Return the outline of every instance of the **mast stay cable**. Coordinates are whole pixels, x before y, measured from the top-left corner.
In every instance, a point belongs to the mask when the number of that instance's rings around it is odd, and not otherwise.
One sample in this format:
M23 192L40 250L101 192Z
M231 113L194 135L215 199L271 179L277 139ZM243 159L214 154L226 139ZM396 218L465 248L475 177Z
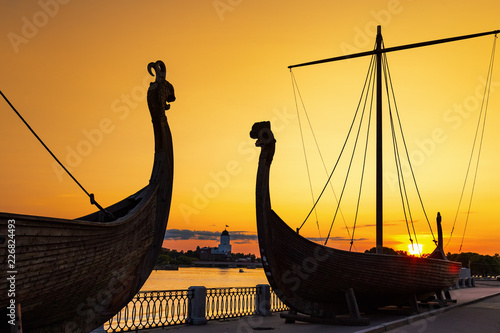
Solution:
M372 115L373 107L375 96L374 97L375 89L375 84L373 84L371 90L370 107L369 111L367 129L362 167L360 184L359 188L355 214L353 226L353 233L350 242L350 246L349 251L351 251L353 245L357 222L359 213L359 209L361 200L362 188L365 172L369 140L371 124ZM370 71L370 75L372 75L374 81L375 79L375 65L372 71ZM365 108L368 98L369 89L365 99ZM372 64L375 64L375 56L372 56ZM371 83L372 78L368 79Z
M304 154L306 161L306 166L308 174L311 189L311 193L313 192L312 187L312 183L310 177L305 147L304 144L304 138L299 114L299 109L297 99L297 95L299 98L311 132L314 141L325 172L326 177L328 177L329 173L318 142L310 119L296 79L292 69L290 69L294 93L295 103L298 117L304 152ZM344 215L342 210L340 207L339 211L349 238L352 243L352 237ZM339 200L333 186L332 182L330 182L330 187L332 191L334 197L338 205ZM321 233L319 227L318 216L315 208L314 207L315 212L316 222L320 236L321 242ZM299 232L303 225L299 228L297 228L297 232ZM313 205L315 201L313 194ZM356 247L354 246L355 251L357 251ZM297 93L294 92L296 88Z
M292 81L292 85L298 120L301 137L302 145L305 161L306 167L312 199L313 204L315 202L314 193L310 173L308 160L307 155L302 128L296 93L296 89L301 99L300 91L298 91L298 87L293 74L292 70L290 70ZM314 210L315 214L316 222L320 239L321 241L321 234L319 224L318 217L316 209ZM297 232L299 232L301 228L297 228ZM314 132L313 134L315 139ZM304 109L305 112L305 106ZM307 111L306 114L307 117Z
M398 184L403 212L407 230L412 248L414 248L414 240L413 240L408 221L408 216L412 226L413 233L419 254L421 255L419 246L418 245L418 239L412 217L406 184L404 178L403 169L396 131L394 118L391 103L391 95L392 97L392 102L394 105L394 109L399 118L399 113L396 101L391 77L386 54L384 54L382 59L383 63L383 69L385 80L385 85L388 103L388 110L390 121L394 155L398 179ZM399 122L401 135L403 143L405 142L400 120ZM411 169L411 163L408 158L408 162ZM406 150L407 152L406 145L404 145ZM389 85L391 89L389 92Z
M474 34L436 40L399 46L379 49L378 47L371 51L363 52L330 58L307 62L288 66L290 70L295 67L299 67L325 63L362 57L372 55L383 54L384 56L389 52L404 50L445 43L480 37L493 34L496 40L499 30L492 31ZM356 113L349 129L348 134L338 158L328 179L319 196L301 225L296 231L300 230L309 217L319 201L332 177L346 146L349 137L359 110L359 103ZM403 134L399 114L396 106L396 113L407 157L412 175L424 214L430 229L434 241L437 245L437 242L435 238L426 212L423 203L416 181L412 166L411 165L407 146ZM478 161L476 165L476 175L474 178L474 187L475 185L475 180L477 175ZM483 124L483 131L481 137L481 146L484 132L484 122ZM394 97L393 87L391 81L391 89ZM470 205L472 201L472 196L469 205L469 212L470 210ZM391 126L393 126L392 119L392 114L391 117ZM467 223L467 221L464 230L464 236ZM400 166L399 168L401 172L402 177L402 170ZM453 232L456 220L452 230ZM490 66L492 66L493 59ZM389 74L389 80L390 78L390 72ZM490 84L491 82L491 76L490 78ZM363 87L363 93L365 88ZM484 97L483 99L483 105L484 103ZM361 104L361 98L359 102ZM413 219L412 221L412 227L413 225ZM411 239L411 233L410 235L410 241ZM489 93L489 87L488 90L488 95ZM461 196L460 202L462 200ZM379 25L378 29L380 29ZM387 79L386 84L387 86ZM366 80L365 85L366 87ZM377 240L378 242L378 235Z
M495 33L487 75L485 89L483 95L480 111L477 124L472 148L469 160L464 182L457 209L450 237L445 247L449 244L453 235L460 208L467 182L474 153L476 149L476 145L478 137L479 129L481 128L479 143L479 147L477 150L477 157L472 186L464 229L459 249L459 253L461 252L469 219L470 213L477 176L485 129L486 119L493 73L493 69L495 54L497 36Z
M363 109L362 110L356 135L353 149L349 163L341 194L337 206L328 234L324 243L325 247L328 241L338 212L340 207L341 202L348 180L350 172L356 151L357 146L365 114L368 96L369 96L370 87L372 87L372 102L370 106L370 116L373 104L373 87L368 84L367 89L363 88L362 94L360 98L360 102L358 106L353 122L356 120L360 104L364 97ZM372 78L375 78L374 71L375 73L375 59L376 58L372 57L365 81L365 87L367 82L371 82ZM364 158L362 170L362 174L359 192L358 196L358 200L356 212L355 219L357 219L359 208L359 202L361 194L362 184L366 162L366 158L367 144L365 146ZM346 141L349 139L350 133L349 133ZM368 144L368 133L366 141ZM369 134L369 126L367 131ZM354 241L352 237L351 242ZM366 96L364 95L366 90ZM370 122L368 119L368 125Z
M96 201L93 193L89 193L78 181L60 161L41 139L27 122L21 115L13 105L4 94L1 90L0 94L11 108L17 115L41 144L64 170L73 180L84 192L90 199L91 204L95 205L100 211L104 213L107 218L113 218L113 215L107 211Z
M306 216L304 220L298 229L299 231L308 219L313 211L316 207L319 201L327 188L336 169L344 152L348 142L348 140L355 124L356 119L360 109L360 107L364 93L367 88L369 73L367 73L364 84L361 96L360 97L356 111L350 126L345 140L342 147L336 162L326 182L314 204Z

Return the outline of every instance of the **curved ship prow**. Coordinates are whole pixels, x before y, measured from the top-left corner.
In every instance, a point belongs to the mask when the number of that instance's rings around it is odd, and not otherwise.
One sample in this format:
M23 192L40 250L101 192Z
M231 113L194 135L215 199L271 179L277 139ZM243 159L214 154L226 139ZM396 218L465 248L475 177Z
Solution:
M293 230L272 210L269 189L270 168L275 149L275 140L268 121L254 124L251 134L261 149L256 182L256 211L259 246L265 272L271 286L280 299L294 311L315 317L330 318L349 311L349 305L346 299L346 292L352 290L360 310L371 309L387 305L407 305L410 298L425 298L454 284L461 267L460 263L440 259L351 252L337 249L317 244L303 237Z
M73 220L5 213L0 213L0 235L7 234L7 221L15 221L15 236L16 304L20 306L24 332L88 332L102 325L124 307L140 289L152 271L163 242L171 203L173 178L173 152L172 139L165 112L175 98L172 85L165 80L166 70L162 61L149 64L147 69L153 76L152 69L156 72L156 81L151 83L147 98L153 124L155 143L154 163L149 184L131 196L105 209L113 216L112 220L98 212ZM8 294L7 267L3 264L0 276L0 290L3 296ZM10 300L2 296L0 305L4 310ZM3 258L7 258L7 246L1 246L0 254Z

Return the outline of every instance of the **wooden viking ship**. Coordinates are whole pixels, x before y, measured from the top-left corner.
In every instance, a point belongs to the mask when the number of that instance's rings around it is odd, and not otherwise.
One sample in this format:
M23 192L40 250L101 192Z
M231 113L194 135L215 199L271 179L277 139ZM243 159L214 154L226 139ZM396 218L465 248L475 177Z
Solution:
M138 192L105 209L105 214L101 211L74 220L4 213L0 213L0 255L2 259L0 274L0 306L4 312L12 298L19 308L24 332L88 332L102 325L124 307L140 289L152 271L163 242L171 203L173 176L173 151L171 134L165 113L175 97L172 85L165 80L165 65L160 61L148 65L148 71L153 76L152 69L156 71L156 81L151 83L147 96L148 104L152 119L155 141L154 163L149 184ZM7 245L15 242L15 254L9 255ZM11 285L7 278L11 275L15 277L15 285ZM15 295L7 297L9 290L15 286ZM8 319L3 311L2 325Z
M359 315L359 310L370 310L389 305L408 305L418 309L418 300L426 300L437 295L440 301L443 289L453 285L458 277L461 267L460 263L447 260L442 249L442 235L439 214L438 218L438 238L436 249L428 258L409 256L383 254L382 237L382 159L381 155L382 136L379 130L382 109L381 96L381 59L383 53L499 33L500 31L496 31L383 49L381 31L379 26L375 50L367 52L322 60L290 66L290 68L370 55L375 56L376 68L377 125L376 208L377 253L363 253L347 251L320 245L305 238L286 224L272 208L269 188L270 168L274 153L276 141L269 122L255 123L249 135L256 140L256 146L261 148L256 181L256 215L259 245L264 271L271 286L278 296L293 312L307 315L308 321L312 318L333 318L333 323L337 314L349 312L354 323L367 324ZM290 314L289 319L300 319Z
M274 155L275 141L269 122L255 123L252 132L252 138L258 139L256 143L261 149L257 175L256 200L258 237L264 271L273 290L286 305L297 312L315 317L328 318L350 311L346 293L353 290L359 309L368 310L387 305L408 305L413 298L424 299L454 284L459 274L461 263L449 261L444 257L426 258L370 253L351 252L320 245L303 237L293 230L272 210L270 198L269 185L270 166Z

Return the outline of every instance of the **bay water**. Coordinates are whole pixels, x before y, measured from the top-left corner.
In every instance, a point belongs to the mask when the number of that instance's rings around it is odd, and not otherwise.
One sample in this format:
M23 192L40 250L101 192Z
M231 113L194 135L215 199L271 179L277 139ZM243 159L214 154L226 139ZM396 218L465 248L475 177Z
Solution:
M237 287L254 287L259 284L268 284L263 268L250 269L244 268L242 273L239 268L179 267L179 270L153 270L150 276L140 291L180 290L188 289L191 286L204 286L208 288Z
M208 288L254 287L260 284L269 284L262 268L251 269L243 268L241 273L239 268L185 267L181 267L177 270L153 270L148 279L140 290L143 291L153 291L186 290L193 286L204 286ZM160 313L160 309L157 305L151 308L149 303L145 302L132 302L127 305L128 309L119 316L115 316L112 321L105 324L105 328L130 327L135 327L139 321L144 322L150 319L153 313L157 318L167 315L168 319L185 318L185 308L181 306L173 306L180 301L169 299L160 301L164 311L170 306L172 310L168 314ZM218 303L219 308L223 303ZM136 315L130 317L130 314Z

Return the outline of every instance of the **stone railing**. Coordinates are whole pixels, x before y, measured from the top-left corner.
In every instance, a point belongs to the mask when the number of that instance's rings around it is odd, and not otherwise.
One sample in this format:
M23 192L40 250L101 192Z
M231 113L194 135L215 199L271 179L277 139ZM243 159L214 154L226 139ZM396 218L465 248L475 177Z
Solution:
M288 309L279 299L271 289L269 285L259 285L255 287L233 288L206 288L202 286L194 286L186 290L154 291L139 292L128 305L102 327L94 332L127 332L183 324L201 325L206 324L208 320L216 320L254 315L260 315L267 316L274 312L284 311Z

